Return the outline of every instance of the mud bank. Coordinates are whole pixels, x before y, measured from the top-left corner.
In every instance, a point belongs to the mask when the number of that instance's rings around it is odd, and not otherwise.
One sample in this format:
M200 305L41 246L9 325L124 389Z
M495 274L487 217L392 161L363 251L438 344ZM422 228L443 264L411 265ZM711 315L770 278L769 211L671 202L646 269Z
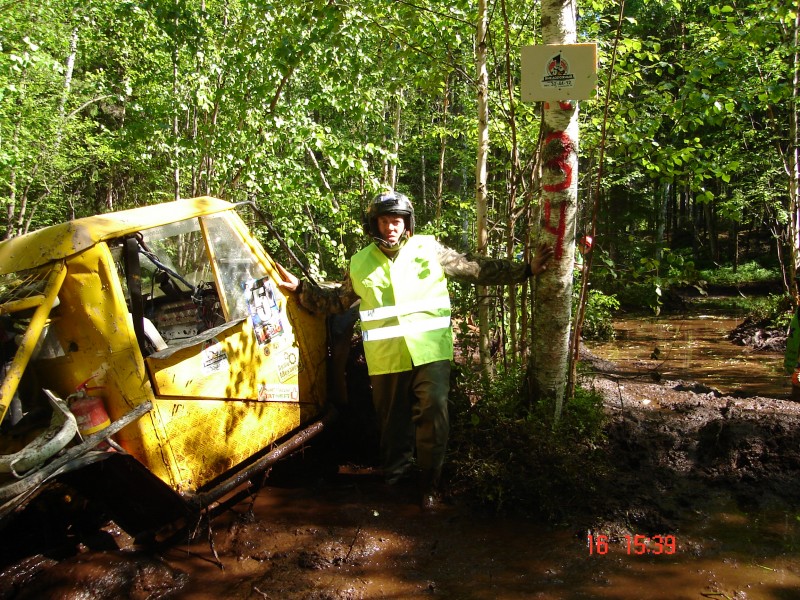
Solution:
M675 530L688 512L705 510L724 499L729 499L741 510L748 512L781 509L796 511L800 506L800 404L773 398L742 398L722 395L697 383L666 380L656 384L623 377L602 375L594 377L589 385L603 393L610 416L607 428L608 450L613 470L605 474L600 502L595 505L596 516L630 531L661 532Z

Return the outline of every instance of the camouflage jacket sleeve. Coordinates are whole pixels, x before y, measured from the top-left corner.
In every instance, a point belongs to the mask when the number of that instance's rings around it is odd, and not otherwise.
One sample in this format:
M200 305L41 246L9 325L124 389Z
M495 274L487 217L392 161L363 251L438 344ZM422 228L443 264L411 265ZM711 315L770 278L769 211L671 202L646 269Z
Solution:
M310 284L302 280L297 290L297 299L300 305L312 312L327 314L336 314L346 312L359 298L353 289L349 276L340 284L328 287Z
M530 264L500 259L493 259L469 253L464 254L439 244L438 254L440 263L446 275L455 279L481 285L499 285L519 283L531 276Z

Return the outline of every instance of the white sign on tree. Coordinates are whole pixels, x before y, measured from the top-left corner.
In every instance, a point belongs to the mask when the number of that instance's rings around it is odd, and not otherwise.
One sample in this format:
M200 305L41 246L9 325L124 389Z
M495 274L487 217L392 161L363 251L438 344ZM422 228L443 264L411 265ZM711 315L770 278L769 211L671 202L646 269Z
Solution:
M552 100L585 100L591 98L594 93L597 80L596 55L597 47L593 42L583 44L545 45L526 46L521 48L521 99L528 102Z

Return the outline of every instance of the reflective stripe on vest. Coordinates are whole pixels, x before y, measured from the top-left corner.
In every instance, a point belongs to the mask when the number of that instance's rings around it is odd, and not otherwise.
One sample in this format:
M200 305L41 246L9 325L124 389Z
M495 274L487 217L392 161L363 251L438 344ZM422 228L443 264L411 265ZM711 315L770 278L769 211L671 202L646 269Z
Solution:
M441 309L450 310L450 304L449 297L439 297L428 300L427 299L409 302L399 305L377 307L372 309L360 311L360 317L363 322L378 320L421 312L428 312Z
M451 360L453 356L453 341L450 316L450 302L445 275L439 262L438 243L432 236L412 236L394 259L390 261L373 243L352 257L350 264L350 275L354 290L362 300L360 310L365 354L370 375L401 372L423 364L441 360Z
M450 327L450 316L445 317L439 317L411 324L398 325L383 327L371 330L364 330L362 336L364 342L369 342L422 333Z

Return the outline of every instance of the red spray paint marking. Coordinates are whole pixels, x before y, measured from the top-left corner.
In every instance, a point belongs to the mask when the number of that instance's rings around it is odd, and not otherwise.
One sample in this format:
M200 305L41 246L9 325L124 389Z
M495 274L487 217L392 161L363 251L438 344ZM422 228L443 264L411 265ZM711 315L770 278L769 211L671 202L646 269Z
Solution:
M546 163L546 168L563 173L563 181L553 184L543 185L543 190L547 192L560 192L568 189L571 185L573 169L569 163L569 159L574 147L572 142L566 132L559 131L548 134L545 140L545 145L555 142L561 144L561 151ZM559 206L559 217L557 226L551 225L551 201L546 197L542 216L543 224L543 229L556 237L556 241L554 245L554 257L557 261L563 256L564 248L564 241L566 230L566 202L561 202ZM573 101L559 101L559 108L564 111L573 110L574 106ZM544 109L550 109L550 102L545 102Z
M559 108L562 110L572 110L574 107L572 101L559 101ZM550 107L550 103L546 100L544 103L544 109L549 111Z
M553 170L560 170L564 175L563 181L553 184L543 185L544 190L550 192L557 192L567 190L571 184L572 176L572 168L568 161L572 148L572 144L570 138L564 131L549 133L545 140L545 145L555 141L561 144L561 152L553 158L547 161L546 167Z
M557 226L551 225L551 206L550 199L546 197L542 217L543 221L542 228L556 237L556 241L554 245L554 259L559 260L563 254L563 245L566 229L566 202L561 202L559 209L559 218Z

